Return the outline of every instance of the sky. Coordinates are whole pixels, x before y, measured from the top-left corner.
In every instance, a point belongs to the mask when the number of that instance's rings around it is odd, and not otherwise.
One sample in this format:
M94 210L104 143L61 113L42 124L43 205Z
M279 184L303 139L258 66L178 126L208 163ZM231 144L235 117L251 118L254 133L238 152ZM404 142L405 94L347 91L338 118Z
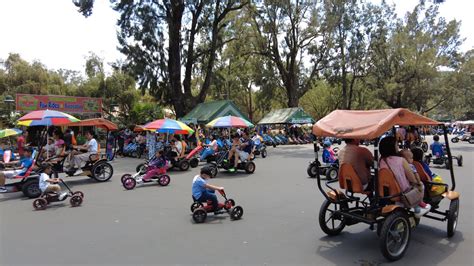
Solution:
M29 61L38 60L51 69L58 69L62 68L76 70L84 73L85 58L91 51L103 58L106 63L111 63L124 58L116 48L118 43L116 38L118 13L111 9L109 0L95 0L93 14L87 18L83 17L77 10L71 0L0 0L0 58L6 59L9 53L19 53L21 57ZM466 0L446 0L446 2L440 5L440 14L448 19L462 20L461 31L461 36L466 39L461 48L462 52L474 48L474 32L471 27L474 26L474 16L472 12L474 8L474 1ZM413 8L419 0L387 0L388 3L395 3L397 12L401 16ZM369 0L376 3L381 0ZM110 71L110 65L105 70Z

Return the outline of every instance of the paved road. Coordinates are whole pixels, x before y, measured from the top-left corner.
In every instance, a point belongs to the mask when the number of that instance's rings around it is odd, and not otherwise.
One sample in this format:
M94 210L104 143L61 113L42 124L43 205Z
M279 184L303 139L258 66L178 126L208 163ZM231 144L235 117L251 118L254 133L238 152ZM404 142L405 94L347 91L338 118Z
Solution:
M67 179L73 190L82 190L85 194L85 201L82 207L70 208L68 204L54 204L44 211L32 211L32 200L22 198L20 194L0 195L0 265L29 264L92 264L130 265L147 264L252 264L374 265L386 262L379 251L377 235L362 224L348 227L338 237L326 237L320 229L317 220L318 211L323 199L316 187L316 181L306 176L306 166L313 156L311 145L270 148L268 158L256 160L257 169L254 175L231 175L221 174L211 182L224 186L228 195L244 208L244 218L239 221L231 221L228 216L211 217L206 224L193 224L189 209L191 202L190 189L191 181L198 169L186 172L171 172L171 183L167 188L154 185L143 186L126 192L119 183L121 174L132 171L140 161L133 159L119 159L114 163L115 175L111 182L99 183L83 178ZM458 264L471 265L474 260L473 249L473 202L472 197L473 179L474 145L461 143L454 146L453 153L464 155L465 167L454 167L458 177L457 190L462 193L459 225L457 234L451 239L446 239L446 223L422 219L422 223L413 233L409 249L403 260L393 264ZM447 170L435 169L440 174L447 177Z

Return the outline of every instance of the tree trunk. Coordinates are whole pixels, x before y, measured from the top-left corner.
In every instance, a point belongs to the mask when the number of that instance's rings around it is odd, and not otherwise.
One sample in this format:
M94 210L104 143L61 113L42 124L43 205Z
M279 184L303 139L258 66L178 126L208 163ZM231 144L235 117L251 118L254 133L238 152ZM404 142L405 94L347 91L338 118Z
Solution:
M167 16L169 39L169 48L168 69L170 86L169 91L171 97L171 101L176 113L177 117L183 117L186 113L185 107L187 105L182 103L185 99L182 91L181 78L181 34L180 36L182 19L184 8L184 0L171 0L171 8L167 12Z

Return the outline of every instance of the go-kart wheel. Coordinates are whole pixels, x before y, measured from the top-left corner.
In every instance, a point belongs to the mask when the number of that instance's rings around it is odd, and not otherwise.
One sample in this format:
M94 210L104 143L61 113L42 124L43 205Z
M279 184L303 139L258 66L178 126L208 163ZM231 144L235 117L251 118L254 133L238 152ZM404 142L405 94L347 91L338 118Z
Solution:
M335 213L335 211L339 211L345 209L347 209L345 205L337 204L327 200L325 200L321 206L319 214L319 221L320 227L324 233L330 236L334 236L339 234L344 228L346 224L344 216Z
M329 168L326 172L326 176L327 180L334 180L338 178L338 169L334 167Z
M312 163L308 166L307 171L307 173L309 177L315 178L317 175L317 167L316 163Z
M444 160L446 161L444 162L445 164L445 168L449 170L451 165L450 161L448 158Z
M274 143L272 144L273 148L276 148L277 145Z
M140 171L144 170L145 166L145 163L143 163L139 164L136 168L136 172L142 172Z
M255 163L251 162L246 162L245 167L245 172L249 174L250 174L254 173L255 169L256 168Z
M80 196L83 200L84 198L84 193L80 191L75 191L75 193L74 191L72 195L74 195L72 196L76 195Z
M334 147L333 150L335 153L338 153L339 149L340 151L339 147Z
M469 144L474 144L474 135L473 137L472 135L468 141Z
M230 199L226 200L224 204L224 208L227 210L229 210L233 207L235 206L235 201L233 199Z
M79 195L73 195L70 200L71 207L77 207L81 205L83 201L83 198Z
M131 175L129 174L124 174L123 176L122 174L121 181L123 183L125 179L131 177Z
M198 208L193 211L193 215L192 216L195 223L203 223L207 217L207 212L202 208Z
M267 151L266 150L262 150L261 152L261 156L262 158L266 158L267 156Z
M130 177L128 178L126 178L123 183L122 183L125 189L130 190L134 188L135 188L136 184L136 180L134 178Z
M426 142L422 142L421 147L421 149L424 150L422 151L426 153L428 150L428 143Z
M458 143L459 142L459 138L457 137L455 137L451 139L451 142L454 143Z
M91 172L94 179L99 182L104 182L109 180L113 175L113 168L111 164L107 162L103 161L98 163L93 166Z
M199 164L199 159L197 158L192 158L189 162L189 163L191 167L192 168L196 168Z
M391 261L395 261L401 259L404 255L408 247L410 239L411 233L410 223L407 215L403 212L399 211L395 211L387 217L383 223L380 235L379 243L382 253L384 257Z
M170 176L166 175L162 175L158 177L158 184L162 186L167 186L170 182Z
M34 178L27 180L21 187L21 189L24 195L29 198L36 198L40 196L41 195L41 191L39 187L39 184L38 179Z
M211 171L212 175L211 178L215 178L216 177L218 173L218 169L217 166L213 165L215 166L211 166Z
M241 219L241 218L243 215L243 208L240 206L236 206L234 207L230 210L230 214L231 220L237 220Z
M450 203L449 211L447 219L448 219L447 228L447 236L450 237L454 236L455 232L456 232L457 222L459 211L459 199L452 199Z
M181 171L187 171L189 169L190 165L189 161L187 160L181 160L183 161L179 162L178 166Z
M457 165L461 167L463 164L463 157L464 156L460 155L458 156L457 157Z
M203 205L199 202L193 202L193 203L190 208L191 212L193 212L197 209L199 208L203 208Z
M48 201L44 198L38 198L40 199L35 199L33 202L33 206L35 210L43 210L47 207L48 203Z

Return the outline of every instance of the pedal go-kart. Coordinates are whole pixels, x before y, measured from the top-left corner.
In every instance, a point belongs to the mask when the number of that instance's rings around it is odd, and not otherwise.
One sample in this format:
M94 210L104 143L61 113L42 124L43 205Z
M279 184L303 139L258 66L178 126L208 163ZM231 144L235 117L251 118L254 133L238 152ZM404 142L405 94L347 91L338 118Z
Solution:
M156 182L161 186L167 186L170 182L170 176L166 174L167 165L161 168L155 170L157 170L154 176L148 181L143 180L143 178L146 174L148 170L147 164L145 164L139 168L137 166L137 171L134 175L128 174L124 174L121 178L121 182L125 189L130 190L136 187L137 184Z
M50 192L42 193L40 197L40 198L34 200L33 202L33 206L35 210L42 210L46 209L49 204L53 202L57 202L66 200L69 196L70 198L70 203L71 207L76 207L81 205L83 201L84 197L84 196L83 192L79 191L77 191L73 192L62 179L60 179L63 185L67 188L68 192L68 193L64 198L60 200L59 198L59 194L55 192Z
M457 164L460 168L463 164L463 155L451 156L451 160L449 157L446 150L446 146L444 143L443 148L443 155L439 155L439 154L434 155L430 153L425 155L424 160L427 165L431 165L429 164L432 163L436 165L440 165L445 167L446 169L450 169L452 159L455 159L457 162Z
M88 160L85 165L81 169L83 173L76 175L77 170L73 169L67 169L63 166L67 158L68 157L59 158L59 160L54 160L57 158L51 158L45 161L51 163L53 167L53 171L56 178L58 177L59 173L65 173L69 176L87 176L99 182L104 182L109 180L113 175L114 170L112 166L105 157L103 157L99 154L90 154Z
M337 179L338 175L339 167L339 163L324 163L324 165L322 165L320 161L318 159L314 159L316 160L310 162L307 169L307 173L309 177L316 178L318 174L319 175L325 176L327 180L332 180ZM314 141L313 143L316 156L319 149L317 145L318 141Z
M378 164L374 163L374 173L370 183L374 189L368 191L364 190L362 183L351 165L341 163L338 180L330 180L323 183L321 177L317 175L317 186L325 198L321 206L319 214L319 222L321 230L329 236L337 235L347 226L363 223L368 224L371 230L376 230L379 240L379 246L384 257L391 261L397 261L403 257L409 245L412 231L420 222L411 209L406 207L400 202L404 196L391 170L387 169L378 169ZM407 126L440 125L444 127L444 139L448 142L447 128L443 124L417 114L405 109L399 109L357 111L336 110L317 122L313 128L313 133L318 136L329 136L353 139L377 139L391 128L395 131L394 126L398 125ZM422 217L440 221L447 221L447 236L451 237L455 234L459 210L459 193L455 192L455 180L453 168L450 168L451 180L451 185L429 182L425 182L425 187L434 186L444 186L444 192L435 197L425 193L425 201L431 205L431 210ZM445 198L449 200L449 209L440 211L440 202ZM378 162L378 140L374 146L374 160ZM448 145L446 145L447 153L450 162L453 159ZM339 188L333 186L337 181Z
M198 145L197 147L192 150L191 151L185 158L185 159L189 161L189 166L190 164L191 168L196 168L199 164L200 158L199 160L199 155L203 147L202 145Z
M21 191L26 197L31 198L36 198L41 195L41 191L39 187L39 173L35 172L36 163L35 158L31 167L27 170L23 176L17 176L12 179L20 181L5 184L5 188L7 189L7 193L17 192ZM34 158L37 156L37 152L35 150L32 155L32 158ZM5 160L8 161L10 160Z
M266 158L267 157L267 153L266 146L263 142L262 144L258 145L254 150L253 152L254 156L259 156L259 154L262 158Z
M219 190L219 192L224 199L225 199L224 203L218 202L218 210L213 210L212 202L208 201L204 204L198 201L193 197L193 202L190 208L191 210L193 219L195 223L201 223L205 222L208 213L212 212L216 215L226 213L230 215L231 220L239 220L243 215L243 208L240 206L236 206L234 199L227 199L225 192L223 190Z
M226 150L218 152L215 162L212 162L208 164L212 169L212 178L216 177L218 173L220 168L221 168L227 171L233 167L234 165L234 158L230 159L232 160L227 160L229 152L227 149ZM242 170L246 172L248 174L253 174L256 168L256 164L252 161L244 160L245 161L240 161L237 165L236 171L237 170Z

